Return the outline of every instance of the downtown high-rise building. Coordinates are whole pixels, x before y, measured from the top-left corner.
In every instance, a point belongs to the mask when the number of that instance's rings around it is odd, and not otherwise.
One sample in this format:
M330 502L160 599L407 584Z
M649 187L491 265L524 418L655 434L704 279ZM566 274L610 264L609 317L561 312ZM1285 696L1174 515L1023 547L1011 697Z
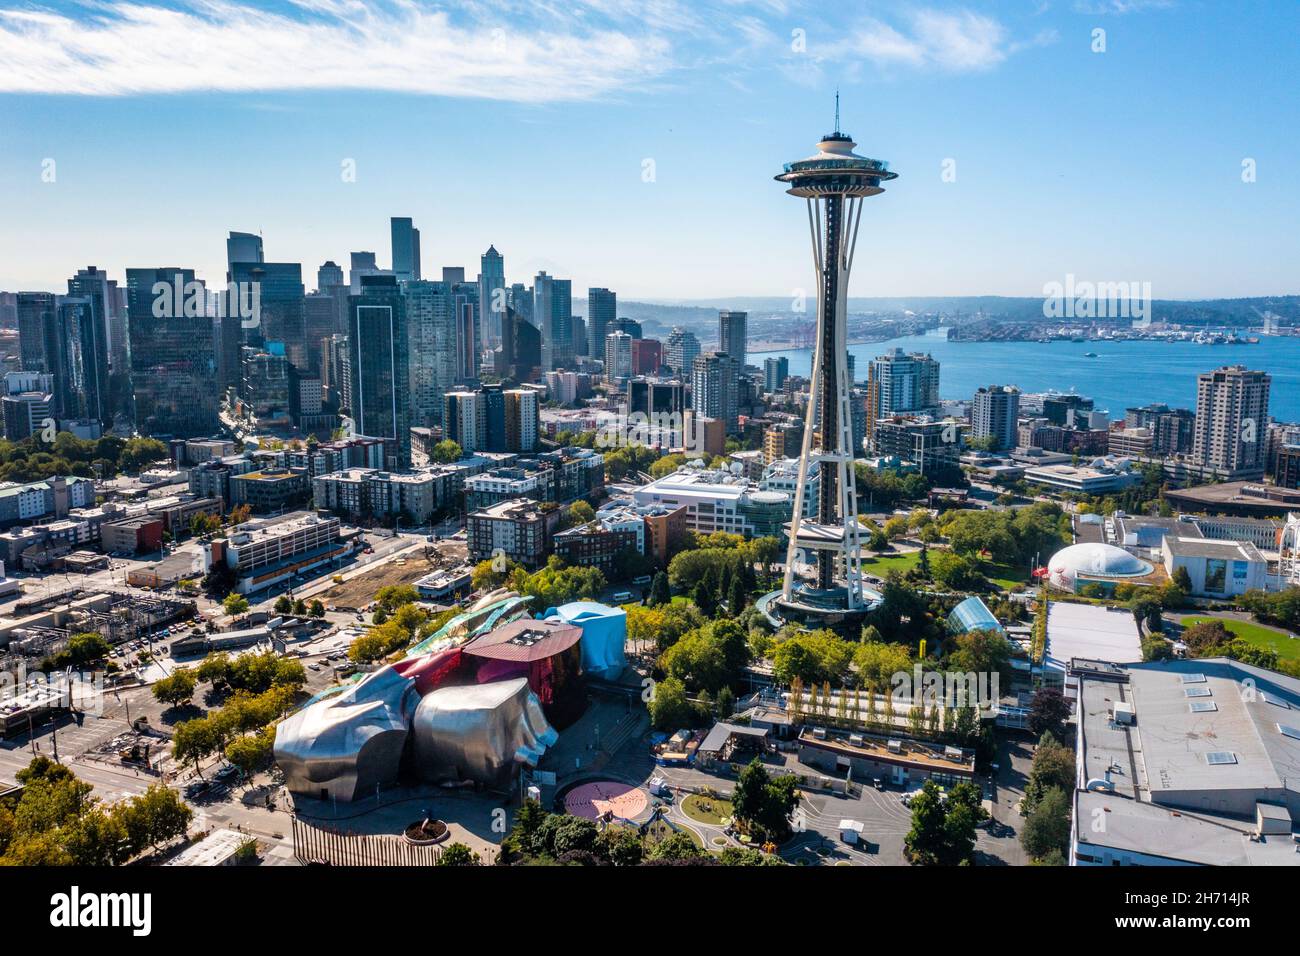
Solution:
M506 289L503 256L491 245L480 259L480 271L478 276L479 294L479 313L483 336L483 346L489 350L501 348L508 300Z
M537 391L530 389L509 389L504 391L505 452L526 453L535 451L539 446L540 423L540 407Z
M691 406L697 418L708 418L721 420L727 433L738 432L738 382L740 368L735 359L724 353L711 353L695 357L693 362L691 376Z
M264 261L263 239L258 235L242 232L231 231L226 241L227 257L227 267L236 262L253 263L259 263Z
M617 297L615 292L605 288L589 288L587 314L588 354L596 359L604 356L606 336L615 330L611 328L617 319Z
M869 365L866 392L866 418L865 439L869 447L874 448L875 422L898 415L934 414L939 407L939 381L940 363L927 353L906 353L899 347L890 352L873 359Z
M341 266L331 260L328 260L318 268L316 292L325 293L334 288L346 285L346 280L344 272Z
M990 450L1012 449L1017 444L1020 390L1014 386L993 385L979 388L974 395L971 408L972 437L976 439L990 439Z
M69 296L60 301L58 322L62 348L58 368L52 370L59 393L57 404L66 418L99 423L101 427L108 427L112 421L108 351L105 329L95 302L88 296Z
M1147 429L1150 433L1149 455L1165 456L1189 453L1193 448L1195 425L1195 412L1185 408L1172 408L1166 404L1155 403L1142 406L1126 408L1124 422L1127 429Z
M219 429L219 399L214 318L207 308L206 292L193 270L174 267L127 268L126 287L132 381L137 429L144 435L160 438L191 438L209 436Z
M691 375L695 360L701 353L699 340L694 333L681 327L674 327L664 342L663 361L675 374L684 378Z
M457 443L465 454L488 450L489 434L488 394L482 390L449 391L444 395L443 432L445 438ZM501 418L504 424L504 410Z
M390 226L392 261L392 271L399 281L417 281L421 279L420 233L410 217L391 217Z
M442 423L445 394L455 387L457 380L457 329L454 299L450 285L443 282L420 281L406 283L403 288L407 301L407 318L410 338L409 373L411 410L410 419L414 426L427 426Z
M1251 370L1238 365L1221 367L1198 376L1197 397L1192 458L1202 471L1224 480L1256 480L1263 477L1267 462L1267 432L1271 376L1264 372Z
M736 360L742 372L746 363L747 335L747 312L720 310L718 314L719 330L719 351L727 354Z
M769 357L764 360L764 391L768 393L776 393L781 391L789 375L789 359L783 355L778 357Z
M632 351L632 337L623 332L613 332L606 336L603 351L605 382L616 384L627 380L633 374Z
M543 271L535 277L533 289L533 310L532 321L541 331L541 363L543 371L551 371L563 368L572 368L574 363L572 324L572 297L571 280L554 278Z
M261 347L270 342L283 343L285 356L292 365L306 368L308 364L305 320L305 290L300 263L238 262L231 264L229 278L238 290L245 287L257 289L258 315L248 320L236 319L233 323L242 333L241 345Z
M351 378L350 415L356 435L385 440L386 458L390 467L406 467L410 460L408 324L405 299L393 275L361 276L360 293L349 299L348 354Z
M17 324L19 333L19 346L20 368L25 371L52 373L59 344L57 320L57 303L55 294L47 292L19 292L16 301Z

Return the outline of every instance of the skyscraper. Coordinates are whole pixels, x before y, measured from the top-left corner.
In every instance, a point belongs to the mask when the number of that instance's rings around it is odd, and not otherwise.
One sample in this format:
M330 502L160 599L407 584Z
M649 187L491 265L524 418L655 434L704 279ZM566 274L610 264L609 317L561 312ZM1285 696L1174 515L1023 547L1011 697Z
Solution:
M126 269L126 288L136 425L142 434L160 438L191 438L211 435L219 428L216 343L213 318L205 308L182 308L191 291L203 291L192 269L166 267Z
M1268 412L1271 377L1265 372L1248 370L1242 365L1222 367L1198 376L1197 404L1194 428L1193 459L1206 471L1225 480L1255 480L1262 477L1266 468Z
M992 439L990 450L1000 450L1014 447L1017 442L1020 391L1014 386L993 385L979 388L974 395L971 409L972 437L979 439Z
M331 289L346 284L343 269L336 263L331 260L328 260L318 268L317 277L317 291L323 293L327 292Z
M572 327L572 303L571 280L555 278L542 271L535 277L532 322L541 329L542 370L549 371L564 368L572 368L574 361Z
M390 275L361 276L360 294L351 296L348 335L352 385L350 414L358 435L385 440L390 467L404 467L410 462L408 332L406 305L395 277Z
M532 452L537 449L540 429L539 420L539 405L537 392L531 389L511 389L504 392L505 404L506 451L520 453Z
M605 338L605 347L603 352L605 381L609 383L618 383L632 377L632 338L625 333L613 332Z
M28 371L52 373L51 363L58 348L59 339L56 320L57 306L55 293L46 292L20 292L17 296L16 307L19 336L20 365L23 370Z
M724 352L736 360L743 373L746 362L747 334L747 312L720 310L718 315L719 321L719 351Z
M883 162L856 155L852 138L840 131L837 98L835 131L818 142L816 155L787 165L776 178L788 186L787 193L807 201L817 278L817 342L794 502L781 604L786 613L833 624L851 624L854 631L863 614L878 602L878 596L864 588L861 566L863 544L856 497L850 380L845 360L847 331L847 290L864 199L884 192L881 184L896 177ZM815 520L804 520L804 496L814 472L818 475ZM796 586L795 575L799 562L815 559L815 581Z
M109 368L106 335L94 302L90 297L68 296L59 305L60 335L63 347L62 368L54 372L61 394L58 405L66 417L97 421L104 427L110 426L112 419L109 394Z
M503 326L507 304L503 256L491 245L481 258L478 280L479 288L479 313L483 331L484 346L489 349L496 349L502 346Z
M691 374L695 359L701 352L699 340L694 333L680 327L674 327L664 343L664 363L678 376L686 377Z
M789 359L781 355L780 357L769 357L764 360L764 392L775 393L781 390L789 374Z
M588 354L595 358L603 357L606 336L614 330L612 326L617 318L617 298L615 293L605 288L589 288L588 293L587 325L588 341Z
M459 269L448 278L449 270L444 268L444 280L449 286L455 319L456 378L462 383L476 384L479 376L479 359L482 350L479 313L480 293L478 284L464 281L463 269Z
M247 286L257 288L260 314L243 329L242 344L260 346L270 342L282 342L287 360L298 367L307 367L307 347L304 314L305 291L301 263L272 263L264 262L237 262L230 265L230 279L240 287Z
M414 426L425 426L442 423L444 395L454 387L457 380L457 327L455 319L455 305L450 285L442 282L418 281L405 284L410 335L409 374L411 393L411 421Z
M411 217L391 217L390 222L392 260L392 271L400 281L421 280L420 253L420 234L418 229L414 227Z
M890 352L873 359L868 367L866 421L866 442L873 447L875 421L900 414L929 414L937 411L939 404L939 363L928 354L920 353L907 354L899 347Z
M445 393L443 419L444 437L457 443L465 454L488 449L488 420L487 397L484 391L455 391Z
M261 236L249 233L230 231L226 242L228 270L230 265L237 262L252 263L259 263L264 260L263 243Z
M738 380L740 368L735 359L724 353L711 353L695 357L691 375L691 406L697 417L717 419L723 422L726 433L734 433L739 430L738 413Z

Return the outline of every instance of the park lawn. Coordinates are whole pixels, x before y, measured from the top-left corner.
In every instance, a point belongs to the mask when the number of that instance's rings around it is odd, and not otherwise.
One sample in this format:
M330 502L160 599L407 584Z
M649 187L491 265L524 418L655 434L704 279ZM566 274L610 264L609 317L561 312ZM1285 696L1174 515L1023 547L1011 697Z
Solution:
M991 583L1004 590L1015 590L1021 588L1030 580L1026 571L1015 566L987 561L982 562L982 571Z
M907 553L878 555L862 561L864 571L882 579L891 569L905 574L919 563L921 551L905 552ZM1027 573L1016 566L986 561L981 561L981 570L991 584L1002 590L1013 590L1023 587L1029 580ZM931 547L930 551L931 557L941 549Z
M1276 652L1280 659L1300 660L1300 641L1279 631L1250 622L1235 619L1210 616L1192 616L1183 618L1182 623L1186 626L1207 621L1220 621L1228 631L1255 647Z
M719 826L732 815L732 808L729 800L713 797L707 797L702 794L691 794L682 801L682 811L690 818L698 822Z
M883 579L889 571L896 570L904 574L916 566L920 559L920 551L914 551L905 553L877 555L863 560L862 565L864 571L875 576Z

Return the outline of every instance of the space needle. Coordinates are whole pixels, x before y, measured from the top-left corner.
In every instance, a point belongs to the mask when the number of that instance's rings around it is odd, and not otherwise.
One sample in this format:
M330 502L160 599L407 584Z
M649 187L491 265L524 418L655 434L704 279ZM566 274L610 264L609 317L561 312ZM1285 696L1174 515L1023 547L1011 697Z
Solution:
M788 185L787 193L806 200L817 284L817 326L809 398L800 459L783 586L771 609L783 618L836 626L853 624L882 601L879 594L864 587L861 569L864 529L858 518L850 403L851 384L847 366L847 291L864 199L883 193L882 183L897 178L885 162L857 155L852 138L840 130L839 98L836 94L835 131L821 138L814 156L787 164L775 179ZM810 581L795 575L802 555L815 571ZM805 494L816 493L816 506L805 519ZM815 492L809 492L809 480L817 478Z

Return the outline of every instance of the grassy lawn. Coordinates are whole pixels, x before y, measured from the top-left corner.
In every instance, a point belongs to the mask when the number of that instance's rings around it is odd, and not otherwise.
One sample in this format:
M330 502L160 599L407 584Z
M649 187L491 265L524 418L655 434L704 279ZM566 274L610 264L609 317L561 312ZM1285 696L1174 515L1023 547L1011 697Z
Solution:
M1219 621L1230 632L1253 646L1277 652L1280 659L1300 660L1300 641L1276 630L1250 622L1235 619L1210 616L1190 616L1182 619L1183 626L1187 626L1206 621Z
M681 807L686 816L698 822L719 826L732 815L731 803L727 800L719 798L707 797L701 794L690 794L682 803Z
M896 570L904 574L916 566L920 559L920 550L898 554L885 554L872 557L863 561L863 568L865 572L883 579L889 571ZM1019 589L1029 581L1027 570L1014 566L985 561L981 563L983 573L995 587L1005 590ZM941 549L931 547L930 552L931 556L938 553Z
M889 571L894 570L905 573L915 567L919 561L920 555L919 551L905 553L878 555L863 560L862 565L864 571L877 577L884 578Z

